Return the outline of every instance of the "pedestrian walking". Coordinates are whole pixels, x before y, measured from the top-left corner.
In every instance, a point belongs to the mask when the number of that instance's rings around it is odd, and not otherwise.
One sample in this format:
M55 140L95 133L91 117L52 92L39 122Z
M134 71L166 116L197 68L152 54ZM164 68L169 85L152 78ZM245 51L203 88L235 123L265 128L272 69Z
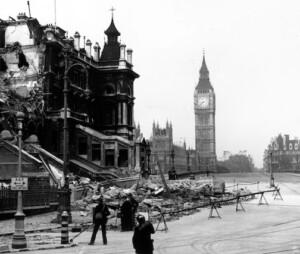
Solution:
M131 193L130 192L127 196L126 200L123 203L121 207L121 231L132 231L135 225L135 214L138 206L138 202L134 199Z
M132 240L133 246L136 252L136 254L153 254L153 248L154 250L153 243L154 239L151 239L151 234L155 234L154 228L151 222L150 221L146 221L144 216L140 215L137 218L138 225L134 228L134 232Z
M93 214L93 219L94 227L93 232L89 245L93 245L95 241L96 236L99 228L101 226L102 233L103 243L105 246L107 244L106 229L106 224L110 213L106 204L104 203L103 198L104 197L100 197L98 201L98 205L95 208Z

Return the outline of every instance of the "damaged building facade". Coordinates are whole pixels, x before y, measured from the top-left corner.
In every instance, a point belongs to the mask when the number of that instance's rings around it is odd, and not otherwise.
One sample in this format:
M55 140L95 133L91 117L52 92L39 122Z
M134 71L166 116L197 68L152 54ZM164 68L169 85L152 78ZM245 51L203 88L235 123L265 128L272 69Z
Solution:
M113 177L130 174L140 163L140 156L147 156L139 151L137 157L134 118L134 82L139 76L133 69L131 48L126 50L126 45L119 42L120 34L115 25L113 18L105 34L107 38L102 50L98 43L92 44L90 40L82 40L80 35L77 31L73 37L68 37L63 29L57 26L49 25L41 25L36 18L27 17L25 13L20 13L16 19L0 20L0 127L1 139L3 131L10 133L12 137L16 137L17 129L16 112L22 111L25 115L23 133L24 142L37 144L54 156L62 159L64 151L64 139L66 135L66 152L68 160L68 167L71 172L97 178L104 175ZM67 119L67 130L64 136L64 119ZM139 144L147 143L139 140Z

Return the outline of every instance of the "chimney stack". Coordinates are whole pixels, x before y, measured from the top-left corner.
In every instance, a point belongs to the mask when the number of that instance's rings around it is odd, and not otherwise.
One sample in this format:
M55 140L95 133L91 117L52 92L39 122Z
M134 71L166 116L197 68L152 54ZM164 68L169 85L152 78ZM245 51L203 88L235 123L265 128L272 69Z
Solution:
M133 50L132 49L128 49L127 52L127 62L132 65L132 54Z
M92 44L90 40L88 39L86 43L87 48L86 52L88 57L91 58L91 46Z
M80 35L77 31L74 35L74 39L75 37L74 42L74 46L76 50L80 51Z
M120 60L125 60L125 51L126 45L125 44L121 44L120 47Z
M99 42L96 42L94 48L94 59L97 63L99 61L100 57L100 47L98 43Z

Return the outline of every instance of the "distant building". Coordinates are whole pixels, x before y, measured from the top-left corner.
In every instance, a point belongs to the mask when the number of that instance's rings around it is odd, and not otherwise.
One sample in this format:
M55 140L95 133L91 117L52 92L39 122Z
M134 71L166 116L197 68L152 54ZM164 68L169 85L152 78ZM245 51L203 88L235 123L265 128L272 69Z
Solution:
M288 135L282 135L280 134L276 137L272 138L267 150L265 150L264 155L264 167L267 172L273 171L274 172L296 172L300 173L300 142L298 138L290 139Z
M248 150L240 150L239 152L239 156L240 155L248 156L249 155L247 151Z
M221 161L225 161L229 159L229 157L233 154L229 151L223 151L223 153L222 157L221 157L217 160Z
M177 174L186 173L187 171L187 153L186 144L184 140L183 146L173 144L173 130L172 123L167 121L165 128L161 128L158 124L153 122L152 135L150 139L151 145L151 161L152 169L156 169L156 165L158 159L161 165L161 166L165 173L172 170L172 149L174 153L174 162L175 170Z

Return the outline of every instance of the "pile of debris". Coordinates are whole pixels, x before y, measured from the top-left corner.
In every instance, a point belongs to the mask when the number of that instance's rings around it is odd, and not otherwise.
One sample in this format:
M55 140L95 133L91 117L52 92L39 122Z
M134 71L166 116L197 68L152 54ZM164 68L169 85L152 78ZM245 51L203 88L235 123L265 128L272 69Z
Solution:
M126 198L127 194L131 193L134 199L139 202L139 204L137 212L145 214L154 223L160 219L163 213L166 221L177 219L184 215L189 215L201 211L201 207L208 206L213 201L214 202L233 198L239 195L249 194L250 192L247 188L216 196L214 192L213 183L206 183L202 181L192 180L183 180L167 181L168 190L166 192L164 185L159 181L141 179L129 188L125 189L114 185L106 188L99 182L90 182L85 179L85 192L83 197L79 200L74 201L72 204L72 211L80 211L81 216L87 216L92 217L93 208L97 205L97 201L102 195L109 208L110 212L113 216L108 222L108 227L116 229L120 227L120 220L117 215L123 202ZM83 185L81 180L80 179L81 185ZM252 197L250 195L247 199Z

